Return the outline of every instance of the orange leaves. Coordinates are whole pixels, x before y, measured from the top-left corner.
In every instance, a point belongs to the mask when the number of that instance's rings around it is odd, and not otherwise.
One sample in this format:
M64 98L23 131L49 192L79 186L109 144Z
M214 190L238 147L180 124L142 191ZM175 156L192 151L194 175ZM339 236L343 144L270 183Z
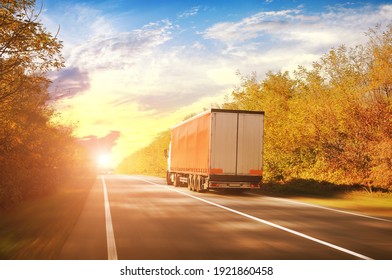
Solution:
M61 55L61 42L45 30L34 11L35 0L1 0L0 5L0 179L0 207L18 202L30 196L47 193L56 189L61 182L79 172L89 169L89 161L88 156L78 145L72 135L72 129L52 124L51 119L55 112L47 106L49 99L48 90L49 82L44 74L50 69L63 67L63 59Z
M35 15L34 7L35 1L27 1L10 0L6 1L1 1L0 20L0 102L12 95L17 94L25 75L41 75L51 69L58 69L63 67L63 59L61 53L62 43L55 37L45 30L38 18L39 14Z

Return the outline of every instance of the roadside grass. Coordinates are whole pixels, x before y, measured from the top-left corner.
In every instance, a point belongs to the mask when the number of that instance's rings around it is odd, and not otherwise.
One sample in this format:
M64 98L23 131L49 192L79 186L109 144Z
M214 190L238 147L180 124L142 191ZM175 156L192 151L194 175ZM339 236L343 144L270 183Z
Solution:
M44 260L57 259L62 247L77 221L83 207L88 194L94 182L95 178L71 179L55 193L44 197L36 198L26 201L19 205L9 209L0 211L0 259L7 260Z
M353 211L364 214L387 218L392 218L392 192L388 192L384 190L375 188L371 191L361 186L337 185L326 182L320 182L312 180L294 180L284 183L265 183L260 191L262 194L272 196L284 197L322 206L351 211Z

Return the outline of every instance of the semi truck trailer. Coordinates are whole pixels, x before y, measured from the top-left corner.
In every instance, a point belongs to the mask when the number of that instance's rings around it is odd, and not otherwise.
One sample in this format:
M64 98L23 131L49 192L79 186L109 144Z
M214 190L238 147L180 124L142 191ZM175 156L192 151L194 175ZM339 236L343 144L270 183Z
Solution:
M168 161L166 180L168 185L173 185L177 187L185 186L193 191L202 192L211 189L244 189L260 188L263 175L263 150L264 128L264 112L260 111L229 110L221 109L210 109L175 126L171 130L171 140L169 149L166 154Z

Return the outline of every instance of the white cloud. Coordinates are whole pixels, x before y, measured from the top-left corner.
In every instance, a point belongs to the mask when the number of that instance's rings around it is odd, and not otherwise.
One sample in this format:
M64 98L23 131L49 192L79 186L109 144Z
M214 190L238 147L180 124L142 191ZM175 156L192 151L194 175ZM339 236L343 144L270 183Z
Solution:
M287 10L263 12L257 13L238 22L224 22L216 24L209 28L204 33L204 38L209 39L213 39L228 43L240 43L263 36L265 34L270 34L276 32L276 31L281 32L282 29L287 28L291 20L296 18L300 11L301 10Z
M225 44L230 47L243 45L255 39L261 40L264 38L273 41L274 46L278 45L283 42L289 43L292 45L303 45L306 49L313 48L329 48L344 43L350 45L353 43L360 43L361 34L370 27L374 27L378 23L387 24L392 17L392 5L385 5L377 7L368 6L358 9L336 8L332 8L328 11L321 13L307 15L304 10L298 9L276 11L262 12L257 13L238 22L223 22L213 25L204 32L204 38L215 40Z
M368 39L363 35L368 29L374 27L379 23L385 26L392 21L392 5L372 6L368 5L360 8L331 7L323 12L310 14L301 9L296 9L264 12L260 12L235 22L223 22L217 23L206 29L202 35L205 39L210 41L221 49L221 55L227 59L237 64L239 69L246 73L253 71L264 73L269 70L294 70L299 65L308 66L331 48L344 44L350 47L364 43Z
M260 75L270 70L293 70L299 65L306 65L316 60L326 51L341 44L358 44L364 40L363 32L379 23L384 24L392 19L392 5L369 6L359 9L332 8L322 13L310 14L299 8L295 9L264 12L259 12L236 22L217 22L201 33L194 35L194 30L177 40L182 35L190 30L173 24L170 20L155 21L138 28L117 25L100 11L79 5L72 7L64 15L57 17L61 22L61 38L64 42L66 63L70 70L57 74L69 83L69 78L79 75L80 84L69 84L75 91L72 99L63 100L63 108L70 108L67 114L80 122L79 136L94 134L101 137L112 131L120 131L121 135L114 150L118 159L147 144L144 140L154 136L156 132L163 130L173 125L189 113L196 112L214 102L220 102L223 95L230 92L239 81L235 74L238 69L244 75L256 70ZM198 6L177 16L183 18L196 15L199 11ZM47 21L55 28L54 20L47 17Z
M160 21L162 22L151 23L142 27L142 28L120 33L110 32L91 37L84 42L72 49L66 62L71 65L80 65L80 67L94 69L100 68L105 69L111 68L114 69L120 69L127 65L131 65L135 63L152 52L153 49L171 39L171 30L174 26L168 21Z
M200 7L199 6L195 6L188 10L183 12L178 15L179 18L186 18L197 15L200 9Z

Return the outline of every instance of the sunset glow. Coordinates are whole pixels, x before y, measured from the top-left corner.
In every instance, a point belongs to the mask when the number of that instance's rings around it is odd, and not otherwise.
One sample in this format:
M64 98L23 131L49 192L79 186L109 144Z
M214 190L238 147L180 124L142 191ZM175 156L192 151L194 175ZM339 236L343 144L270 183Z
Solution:
M111 163L111 160L110 155L106 154L103 154L99 156L97 162L99 167L103 168L107 168L110 167Z
M392 6L374 2L370 4L351 3L341 4L307 1L298 2L264 1L248 1L244 6L242 2L230 1L211 3L207 1L166 2L144 1L64 1L48 0L44 2L43 20L48 29L55 33L60 25L59 39L63 41L66 68L50 75L54 82L50 93L57 99L56 108L62 113L61 120L67 123L77 123L76 136L110 140L106 142L105 150L112 153L112 163L117 164L125 157L151 142L158 132L165 130L182 120L185 116L222 103L226 95L242 82L237 72L247 76L255 70L261 78L268 71L293 71L299 65L307 66L332 47L343 44L353 46L366 40L364 34L370 26L388 23L392 15Z

